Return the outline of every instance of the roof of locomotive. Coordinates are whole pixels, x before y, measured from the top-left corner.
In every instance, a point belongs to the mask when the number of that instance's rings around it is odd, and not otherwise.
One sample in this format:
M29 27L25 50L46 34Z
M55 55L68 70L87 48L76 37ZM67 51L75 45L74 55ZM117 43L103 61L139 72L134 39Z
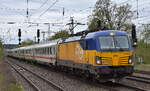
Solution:
M86 39L91 38L93 38L99 36L110 36L110 33L116 33L114 34L119 36L120 34L120 36L123 35L121 36L126 35L127 35L127 33L123 31L115 30L106 30L102 31L94 32L87 34Z

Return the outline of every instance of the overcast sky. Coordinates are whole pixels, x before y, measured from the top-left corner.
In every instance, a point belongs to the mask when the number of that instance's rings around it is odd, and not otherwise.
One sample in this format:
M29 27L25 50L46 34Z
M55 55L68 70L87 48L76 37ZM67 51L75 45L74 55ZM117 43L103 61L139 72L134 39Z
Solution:
M27 0L0 0L0 28L1 32L0 33L0 37L4 39L5 40L4 43L18 43L18 38L17 36L18 28L21 28L22 30L22 40L24 40L28 38L33 39L36 35L36 29L41 29L41 31L46 31L48 30L48 26L43 24L42 23L59 23L54 26L52 26L50 27L51 31L59 31L63 29L68 29L68 26L64 25L69 22L70 18L70 17L74 17L75 20L82 23L87 24L88 20L88 16L92 14L92 11L95 4L97 0L50 0L29 0L29 5L28 3L29 11L29 19L27 19L31 22L41 23L39 26L34 25L30 27L29 28L29 24L25 23L27 22L26 13L27 4ZM138 0L139 8L139 17L141 17L146 16L146 17L137 19L132 20L133 22L137 24L140 23L148 23L149 21L149 13L150 1L148 0ZM113 0L113 2L119 4L117 5L122 5L128 3L132 5L132 10L135 11L137 10L137 0ZM75 28L75 32L81 31L87 29L87 25L83 25L85 26L79 26ZM63 8L65 9L65 13L63 17L62 11L63 13ZM15 22L15 24L6 24L9 22ZM41 41L42 39L42 33L41 35Z

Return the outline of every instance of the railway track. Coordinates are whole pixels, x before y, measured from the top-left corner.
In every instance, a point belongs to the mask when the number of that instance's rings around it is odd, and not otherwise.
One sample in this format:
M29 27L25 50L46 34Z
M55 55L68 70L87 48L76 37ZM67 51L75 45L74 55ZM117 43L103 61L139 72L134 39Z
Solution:
M133 81L137 81L145 83L150 84L150 78L138 76L129 76L131 77L127 77L126 79L133 80Z
M56 90L57 91L65 91L63 88L52 82L48 80L34 72L29 70L29 69L26 68L15 63L10 62L6 61L14 70L28 82L35 90L36 91L54 91L52 89ZM42 83L43 84L40 83L41 81Z
M147 71L135 70L134 73L138 73L143 74L150 75L150 72Z
M101 84L97 83L93 84L98 86L96 87L100 87L108 90L109 91L121 91L123 89L130 89L132 91L148 91L150 90L146 89L140 87L132 86L132 84L117 83L111 83L111 81L109 85L109 83L104 84L100 83ZM9 62L10 65L14 64L16 64L12 66L14 69L20 69L20 68L20 65L17 64L13 62L14 63ZM33 83L33 85L32 83L32 82L29 83L34 86L34 87L36 90L37 91L44 91L46 90L42 90L37 86ZM57 86L56 84L55 84L54 85L54 87L55 89L55 86L56 85L56 87L57 90L61 91L66 91L60 87L58 87L58 90L57 88ZM27 69L21 66L21 71L22 70L26 70ZM32 73L36 75L38 75L36 73L32 72L31 73ZM14 66L17 65L18 66L19 66L19 67L18 67ZM27 77L24 79L29 79ZM44 78L42 77L42 79L46 79ZM88 80L87 83L89 83ZM28 71L30 72L30 70ZM82 80L81 78L80 80Z
M133 89L135 91L149 91L148 89L140 88L142 87L132 86L132 84L128 85L130 84L120 83L114 83L117 85L131 89Z

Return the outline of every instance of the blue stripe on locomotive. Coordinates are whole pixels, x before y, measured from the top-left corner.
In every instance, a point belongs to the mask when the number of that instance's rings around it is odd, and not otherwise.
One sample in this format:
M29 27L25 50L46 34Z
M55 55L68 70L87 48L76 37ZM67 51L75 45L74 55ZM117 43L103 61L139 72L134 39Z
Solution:
M98 37L101 36L110 36L111 31L112 32L116 34L115 35L119 36L123 36L127 35L127 33L123 31L113 30L104 30L106 31L101 31L90 33L85 37L85 40L80 42L81 46L86 50L90 50L103 51L100 49ZM129 38L129 46L130 44L129 48L124 50L124 51L128 51L132 50L131 42ZM85 47L86 45L86 49Z

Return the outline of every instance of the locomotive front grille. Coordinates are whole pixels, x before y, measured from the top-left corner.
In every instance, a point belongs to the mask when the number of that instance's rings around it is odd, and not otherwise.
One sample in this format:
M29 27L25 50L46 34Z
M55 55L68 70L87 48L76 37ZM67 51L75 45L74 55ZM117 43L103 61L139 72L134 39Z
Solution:
M119 65L125 65L130 63L128 63L129 57L120 57L119 60Z
M103 57L101 58L102 60L102 64L105 65L112 65L112 58L110 57Z

